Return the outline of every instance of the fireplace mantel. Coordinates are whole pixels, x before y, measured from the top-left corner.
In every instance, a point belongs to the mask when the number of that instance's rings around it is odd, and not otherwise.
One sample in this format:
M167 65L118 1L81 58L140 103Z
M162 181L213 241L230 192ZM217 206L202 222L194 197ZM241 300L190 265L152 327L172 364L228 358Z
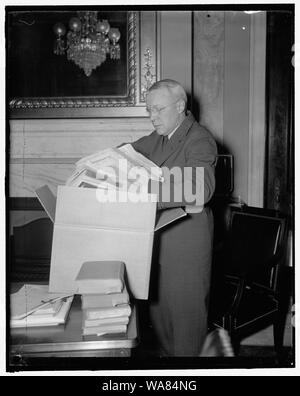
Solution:
M151 132L152 126L148 118L105 118L101 119L27 119L10 121L10 164L9 175L10 197L17 198L35 197L34 190L44 184L48 184L55 194L58 185L62 185L74 170L74 163L80 158L95 152L111 147L115 147L120 144L126 142L130 143Z

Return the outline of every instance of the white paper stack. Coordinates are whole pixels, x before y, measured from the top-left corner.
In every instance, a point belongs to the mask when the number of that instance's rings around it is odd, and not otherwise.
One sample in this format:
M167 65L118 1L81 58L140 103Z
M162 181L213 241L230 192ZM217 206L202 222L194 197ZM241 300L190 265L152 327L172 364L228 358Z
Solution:
M131 313L131 309L129 296L125 282L125 266L123 262L113 261L100 261L98 262L85 262L82 266L76 278L76 282L78 286L77 293L81 294L83 315L82 330L83 336L101 336L107 334L126 333Z
M154 163L136 151L129 143L119 148L110 148L85 157L79 160L76 164L76 172L67 180L66 185L76 187L99 188L110 190L112 189L119 190L127 190L133 184L137 187L148 186L148 180L151 179L158 181L163 181L162 170Z
M53 326L65 323L74 295L58 293L49 293L48 290L49 289L48 285L25 284L15 293L11 294L10 299L10 309L11 313L10 318L10 324L12 328L17 327Z

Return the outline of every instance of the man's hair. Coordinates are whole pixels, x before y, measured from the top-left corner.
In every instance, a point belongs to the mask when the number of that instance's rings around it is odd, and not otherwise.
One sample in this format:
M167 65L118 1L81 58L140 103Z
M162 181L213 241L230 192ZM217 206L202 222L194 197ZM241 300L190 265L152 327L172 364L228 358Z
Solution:
M181 84L174 80L170 79L164 79L154 83L149 89L148 92L149 92L163 88L170 92L169 93L169 94L179 99L182 99L185 103L186 105L187 101L187 96L185 91Z

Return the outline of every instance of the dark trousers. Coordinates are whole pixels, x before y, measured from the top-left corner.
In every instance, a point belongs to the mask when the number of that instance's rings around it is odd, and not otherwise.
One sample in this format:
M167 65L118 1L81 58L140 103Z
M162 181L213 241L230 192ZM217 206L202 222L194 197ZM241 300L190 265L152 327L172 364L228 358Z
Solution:
M211 211L207 208L202 213L189 215L184 219L172 224L161 232L155 244L158 249L158 256L156 274L151 281L151 286L157 286L156 294L150 296L150 319L154 329L165 355L170 356L199 356L207 331L208 299L209 295L212 251L213 229L213 219Z

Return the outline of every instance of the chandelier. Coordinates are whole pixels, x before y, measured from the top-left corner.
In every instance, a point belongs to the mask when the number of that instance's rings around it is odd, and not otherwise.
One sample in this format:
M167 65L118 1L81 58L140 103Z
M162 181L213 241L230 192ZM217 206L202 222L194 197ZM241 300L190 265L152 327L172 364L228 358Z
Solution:
M78 17L72 17L69 22L69 30L65 39L66 29L63 23L56 23L53 28L57 38L54 44L54 54L59 55L67 54L67 59L72 61L81 68L83 69L86 76L90 76L93 70L105 62L108 55L113 59L120 59L120 46L118 42L120 38L120 32L118 28L111 28L107 20L97 20L97 11L77 11Z

